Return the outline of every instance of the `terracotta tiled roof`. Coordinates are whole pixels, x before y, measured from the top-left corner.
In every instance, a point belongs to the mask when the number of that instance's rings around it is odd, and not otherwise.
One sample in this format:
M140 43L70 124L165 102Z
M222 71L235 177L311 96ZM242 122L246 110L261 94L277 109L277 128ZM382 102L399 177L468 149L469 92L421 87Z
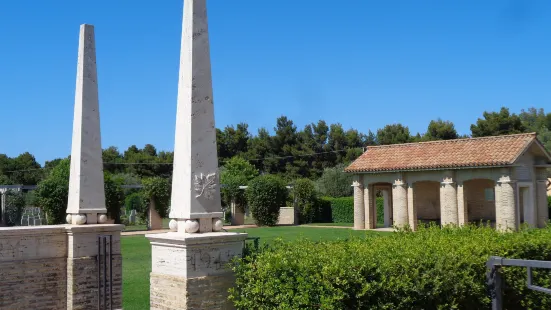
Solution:
M511 165L533 141L537 141L535 133L511 135L438 141L402 144L368 147L366 151L344 171L349 172L374 172L420 170L474 167L503 166Z

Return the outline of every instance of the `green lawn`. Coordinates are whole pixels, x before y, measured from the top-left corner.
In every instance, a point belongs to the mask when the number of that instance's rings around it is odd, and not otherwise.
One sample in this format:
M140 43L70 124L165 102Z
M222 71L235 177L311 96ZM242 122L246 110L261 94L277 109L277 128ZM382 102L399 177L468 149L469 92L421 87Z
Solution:
M125 231L145 231L147 230L147 226L144 224L142 225L137 225L125 226L124 232ZM164 229L168 229L169 227L170 218L169 220L168 218L162 220L162 228Z
M124 309L133 310L149 309L149 275L151 271L151 247L148 240L143 236L125 236L121 238L121 247L123 258L123 303ZM331 240L344 239L353 236L364 236L367 234L386 234L381 232L365 231L355 231L347 229L315 228L293 226L293 227L253 228L248 229L230 230L233 231L244 232L248 233L250 237L260 237L261 244L271 242L277 238L281 238L285 240L293 240L302 237L314 240Z
M308 224L304 224L304 226L333 226L338 227L352 227L355 225L352 223L312 223Z

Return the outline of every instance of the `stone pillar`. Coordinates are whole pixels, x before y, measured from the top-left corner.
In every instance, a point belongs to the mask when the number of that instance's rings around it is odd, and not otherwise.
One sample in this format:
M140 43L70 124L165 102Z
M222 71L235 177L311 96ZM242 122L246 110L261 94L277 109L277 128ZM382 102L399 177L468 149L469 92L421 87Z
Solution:
M237 226L238 225L244 225L245 221L245 215L241 207L239 207L234 203L236 202L232 202L231 205L231 225Z
M163 228L162 225L162 219L158 212L156 211L155 202L153 199L150 199L150 202L148 210L148 229L151 230L159 230Z
M120 309L122 305L122 262L120 248L120 233L124 225L103 224L108 220L106 212L100 127L96 64L94 27L90 25L81 25L80 32L75 99L71 156L67 221L70 225L66 226L68 248L67 255L67 309L89 309L98 307L98 289L102 296L99 300L105 299L108 307L112 304L113 309ZM104 250L100 237L105 237L106 242ZM97 260L98 256L105 261L98 266Z
M7 189L0 189L0 197L1 215L0 213L1 219L1 226L7 226L6 211L6 195Z
M354 187L354 230L362 230L366 228L365 223L366 219L365 206L364 188L363 181L362 177L358 175L354 176L354 181L352 186Z
M458 202L456 184L452 181L448 179L441 183L440 192L441 218L441 226L450 225L458 225Z
M80 32L77 71L72 141L70 175L67 213L71 224L98 224L98 216L107 213L105 202L103 167L100 126L100 121L96 64L96 54L94 28L92 25L81 25Z
M418 224L417 217L417 209L414 202L414 196L415 192L414 191L413 184L410 184L407 189L408 203L408 211L409 225L412 230L415 231L417 230L417 222Z
M177 106L170 219L171 233L145 235L152 243L152 270L150 278L150 309L224 309L231 308L231 304L228 300L228 289L234 286L233 274L226 264L234 257L240 257L247 234L231 232L223 232L222 210L219 183L219 178L213 98L206 0L185 0L184 4Z
M537 227L542 228L546 227L549 219L549 213L547 193L547 180L537 180L536 185L536 197L537 219Z
M407 188L407 184L400 180L396 180L393 186L392 198L393 202L393 217L394 223L393 223L395 227L403 227L409 224L408 215L408 207Z
M68 248L67 257L67 309L96 309L99 301L103 305L106 300L105 309L109 309L112 302L112 309L122 309L122 258L120 246L120 233L124 226L120 225L98 224L90 224L88 225L71 225L66 227ZM103 240L98 243L98 236L105 236L105 249ZM99 269L97 258L99 249L101 252ZM101 295L98 301L98 288Z
M458 219L458 224L461 226L467 225L469 221L468 220L468 212L465 197L464 187L463 183L458 183L457 186L457 197Z
M375 205L375 187L371 184L365 184L367 183L364 179L364 193L365 225L365 229L375 229L377 226L376 203Z
M496 228L503 231L511 229L514 230L518 230L519 224L519 212L518 203L516 195L516 182L506 177L501 177L496 184Z
M388 189L383 189L382 192L384 203L384 227L390 227L392 226L391 217L391 205L389 191Z

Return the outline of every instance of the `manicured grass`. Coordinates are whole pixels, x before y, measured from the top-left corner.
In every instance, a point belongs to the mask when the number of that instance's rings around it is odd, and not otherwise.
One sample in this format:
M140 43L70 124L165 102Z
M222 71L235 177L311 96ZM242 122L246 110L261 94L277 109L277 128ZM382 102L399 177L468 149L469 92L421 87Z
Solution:
M344 227L352 227L355 225L352 223L309 223L311 224L306 224L303 226L327 226Z
M123 258L123 303L124 309L136 310L149 309L149 278L151 270L151 247L148 240L142 235L140 236L125 236L121 237L121 247ZM355 236L361 237L370 234L386 234L382 232L366 231L355 231L347 229L315 228L291 226L287 227L255 228L232 230L232 231L249 233L249 237L260 237L260 244L270 243L277 238L281 238L285 240L294 240L300 238L307 238L313 240L332 240L343 239Z
M144 224L142 225L137 225L125 226L124 232L125 231L145 231L147 230L147 226ZM170 218L169 220L168 218L162 220L162 228L164 229L168 229L169 227Z

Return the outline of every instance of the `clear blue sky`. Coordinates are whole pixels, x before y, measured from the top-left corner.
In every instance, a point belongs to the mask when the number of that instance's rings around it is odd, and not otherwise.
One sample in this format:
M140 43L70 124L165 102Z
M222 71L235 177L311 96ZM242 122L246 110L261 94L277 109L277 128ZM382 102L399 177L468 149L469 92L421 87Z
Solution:
M322 119L366 132L396 121L408 125L413 133L424 131L429 121L438 117L453 121L460 133L470 133L469 126L486 110L496 110L503 104L515 112L531 106L551 108L551 1L539 0L416 0L339 0L208 0L216 121L218 128L246 121L254 134L259 126L273 129L277 116L288 115L301 129L305 124ZM40 162L69 155L70 150L79 25L87 22L96 26L100 105L103 147L114 145L123 151L130 145L154 144L159 150L171 150L173 145L182 8L182 0L96 0L0 1L0 152L13 156L29 150Z

